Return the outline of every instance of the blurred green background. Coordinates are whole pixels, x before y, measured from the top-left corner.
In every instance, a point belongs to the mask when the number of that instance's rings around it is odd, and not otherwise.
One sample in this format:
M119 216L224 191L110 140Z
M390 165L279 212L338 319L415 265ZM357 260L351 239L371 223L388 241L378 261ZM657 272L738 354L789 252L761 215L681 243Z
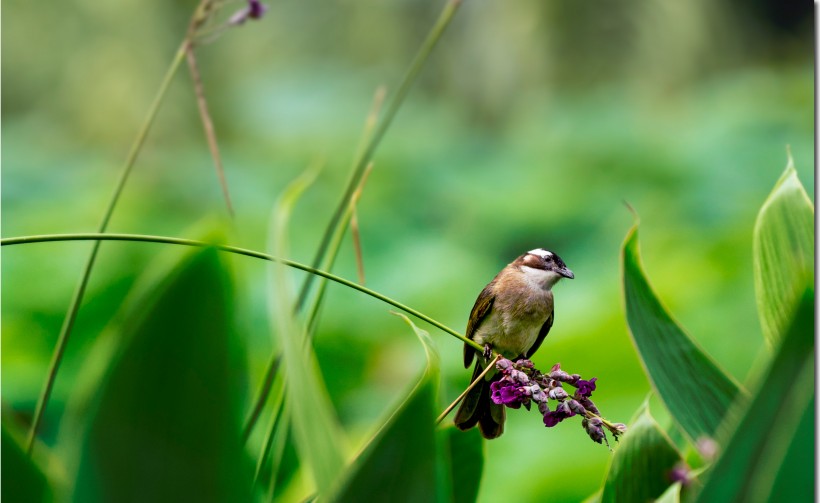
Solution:
M619 246L632 220L624 200L640 213L646 269L660 296L681 323L737 379L745 381L763 344L755 306L751 266L751 236L756 213L785 166L789 144L800 176L814 198L812 6L811 2L626 0L603 2L465 0L384 140L358 208L367 285L462 331L478 291L506 264L522 252L541 245L559 253L577 277L556 286L556 323L534 360L541 369L559 361L565 370L600 379L595 401L607 418L627 422L651 389L627 334L620 287ZM236 211L231 244L264 251L271 207L283 187L316 159L325 161L319 179L298 205L292 224L292 259L309 262L341 192L375 88L383 84L393 91L443 5L440 1L270 1L265 19L234 29L197 52ZM2 235L95 231L116 180L122 161L187 25L195 1L34 2L7 0L2 21L3 119ZM412 333L379 302L332 284L315 346L337 412L355 452L414 380L423 365L423 352ZM191 237L190 229L205 218L228 219L200 123L186 67L173 84L108 231ZM86 242L5 247L2 259L2 393L5 416L24 426L30 420L64 313L90 247ZM600 487L611 454L571 421L546 431L537 414L511 410L505 435L489 444L480 501L497 500L519 486L519 501L579 501ZM162 250L161 245L105 243L92 278L42 430L46 443L55 441L63 410L94 341L117 323L116 311L138 276ZM248 404L276 341L267 321L264 263L233 257L237 272L238 322L249 354ZM461 368L461 343L431 328L443 358L442 408L467 385L470 371ZM335 271L355 279L355 264L348 240ZM262 436L255 435L248 452L256 453ZM652 411L668 424L658 403Z

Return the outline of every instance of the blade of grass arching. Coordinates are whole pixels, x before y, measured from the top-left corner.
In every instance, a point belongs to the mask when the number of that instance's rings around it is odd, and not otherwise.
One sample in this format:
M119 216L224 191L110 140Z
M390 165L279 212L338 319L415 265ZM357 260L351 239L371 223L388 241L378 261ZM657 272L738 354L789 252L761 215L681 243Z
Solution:
M300 462L312 475L319 494L324 494L339 475L345 463L343 433L338 423L312 349L308 347L306 352L304 342L306 331L296 318L293 311L291 284L284 264L276 263L271 266L269 282L271 293L269 297L271 321L275 332L279 334L285 383L285 394L291 418L290 422ZM271 246L277 254L284 255L288 250L287 227L292 209L300 195L316 177L316 170L312 168L292 183L281 196L272 216Z
M203 85L194 50L193 43L189 43L186 50L186 57L193 82L194 90L202 124L210 152L213 159L219 183L221 187L228 211L232 218L234 215L234 210L232 205L222 160L218 146L213 122L209 113Z
M682 461L680 454L671 441L649 412L648 405L644 404L630 423L629 429L613 457L603 487L600 501L604 503L615 502L639 502L652 501L662 495L673 482L668 476L676 464Z
M96 240L93 245L70 303L60 331L44 385L35 408L26 448L28 454L30 455L62 361L90 276L96 260L101 242ZM178 69L184 58L188 41L187 36L176 53L149 108L147 115L132 145L121 171L113 193L104 212L103 217L98 227L98 232L103 234L107 230L111 217L142 148L162 102Z
M813 289L808 288L799 299L797 310L765 377L741 420L725 430L729 435L722 444L722 453L709 472L702 491L698 496L697 502L756 501L811 501L814 491L813 422L809 422L813 413L815 400L814 375L814 333L815 321ZM789 488L787 493L774 493L775 486Z
M221 245L200 241L173 237L117 233L76 233L70 234L37 235L0 238L0 246L8 246L49 242L74 241L121 241L168 244L182 246L203 248L212 247L222 252L229 253L272 262L303 271L329 280L377 299L435 327L482 352L484 348L448 326L417 310L376 291L363 286L355 282L292 260L282 258L254 250L225 245Z
M312 343L312 339L315 334L315 330L318 324L319 314L323 302L327 284L327 278L321 278L317 292L311 304L307 319L308 321L308 341ZM345 233L345 226L339 226L329 247L329 255L323 268L325 270L330 271L333 267L340 251ZM370 173L373 167L373 163L369 163L364 175L361 179L348 208L343 218L345 222L349 221L355 211L355 207L361 195ZM362 262L360 247L357 250L357 264ZM364 281L361 275L359 279L360 284L364 285ZM363 265L361 265L359 270L363 270Z
M265 371L263 381L254 400L254 405L246 421L243 436L246 442L249 438L267 400L274 379L278 372L281 362L281 353L273 352ZM327 278L321 278L319 287L310 307L307 318L307 343L311 344L318 322L318 317L323 301L327 285ZM339 252L344 235L344 229L339 227L330 246L330 254L324 267L325 271L331 271ZM368 175L372 167L372 162L355 192L357 201ZM352 211L353 201L349 210ZM366 128L365 136L369 133Z
M336 229L340 224L356 187L381 140L386 132L421 70L444 32L449 25L462 0L448 0L440 15L411 64L397 90L389 102L385 114L379 122L372 137L354 163L351 177L343 195L324 233L316 254L311 266L318 269L324 258L329 244ZM312 285L313 277L309 275L304 281L296 304L297 310L301 310Z
M386 487L399 491L392 500L401 501L441 501L436 478L437 472L435 464L436 443L434 422L435 416L435 389L439 371L439 358L426 331L418 328L405 315L399 315L411 326L424 347L427 358L427 364L421 378L398 408L390 416L351 464L334 487L330 495L321 501L349 502L384 501Z
M266 368L262 382L253 401L254 405L246 420L243 432L243 438L246 443L249 438L265 404L274 378L278 372L281 361L281 354L274 351ZM372 134L384 97L385 89L382 85L376 90L371 108L367 116L360 143L359 150L363 149ZM326 280L322 279L308 317L308 338L312 339L313 334L316 326L326 287ZM331 246L331 253L330 258L324 266L324 270L331 271L339 250L343 233L337 233ZM366 175L359 184L360 189L366 179ZM295 312L299 310L297 305Z
M658 299L648 282L642 266L638 242L638 223L629 232L622 247L623 281L626 315L631 336L650 381L676 422L692 441L696 441L702 437L713 437L734 400L745 394L732 377L725 373L674 320Z
M787 167L761 208L755 224L753 242L754 276L759 318L764 335L770 347L776 347L782 336L788 328L801 293L807 286L814 283L814 207L798 177L789 151Z

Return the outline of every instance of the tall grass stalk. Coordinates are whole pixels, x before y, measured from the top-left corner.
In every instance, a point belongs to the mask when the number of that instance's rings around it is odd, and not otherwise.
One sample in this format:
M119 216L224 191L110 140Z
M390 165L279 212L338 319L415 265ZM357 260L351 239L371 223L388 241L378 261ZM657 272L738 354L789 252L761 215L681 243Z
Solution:
M80 280L74 292L61 328L48 370L46 380L37 402L26 446L27 454L31 455L38 431L60 367L90 276L98 254L101 241L93 242L91 251L83 269ZM186 36L176 53L149 108L147 115L132 145L122 168L112 196L107 205L98 228L98 233L106 233L111 217L142 148L162 102L178 69L184 58L189 42Z

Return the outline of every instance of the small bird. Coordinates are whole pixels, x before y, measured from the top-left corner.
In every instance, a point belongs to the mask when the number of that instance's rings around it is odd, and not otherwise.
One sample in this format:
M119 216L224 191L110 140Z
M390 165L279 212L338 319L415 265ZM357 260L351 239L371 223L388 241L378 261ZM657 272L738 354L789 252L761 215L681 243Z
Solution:
M538 349L549 332L554 320L554 306L552 288L561 278L573 279L574 275L558 255L542 248L537 248L522 255L506 266L480 293L471 311L466 330L466 337L485 347L484 355L468 344L464 345L464 366L468 369L475 355L478 355L471 382L480 375L488 363L493 349L508 359L530 358ZM477 424L483 437L489 439L496 438L502 434L505 418L505 406L492 402L490 395L490 383L499 377L492 371L466 395L453 421L460 430L468 430Z

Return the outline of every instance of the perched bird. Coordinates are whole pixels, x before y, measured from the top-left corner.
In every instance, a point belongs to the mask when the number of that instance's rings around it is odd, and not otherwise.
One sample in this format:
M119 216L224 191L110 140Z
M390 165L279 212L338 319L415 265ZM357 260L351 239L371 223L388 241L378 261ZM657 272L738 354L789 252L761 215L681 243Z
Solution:
M554 308L552 288L561 278L574 279L574 274L566 266L559 256L541 247L525 253L504 268L480 293L470 314L466 330L466 336L486 348L483 355L470 345L464 345L464 364L467 369L473 361L474 355L478 355L471 382L482 373L493 350L509 359L530 358L538 349L549 332L554 320ZM493 402L490 396L490 386L495 372L491 372L465 396L455 418L455 425L462 430L470 429L477 424L483 437L489 439L496 438L502 434L505 418L504 406Z

